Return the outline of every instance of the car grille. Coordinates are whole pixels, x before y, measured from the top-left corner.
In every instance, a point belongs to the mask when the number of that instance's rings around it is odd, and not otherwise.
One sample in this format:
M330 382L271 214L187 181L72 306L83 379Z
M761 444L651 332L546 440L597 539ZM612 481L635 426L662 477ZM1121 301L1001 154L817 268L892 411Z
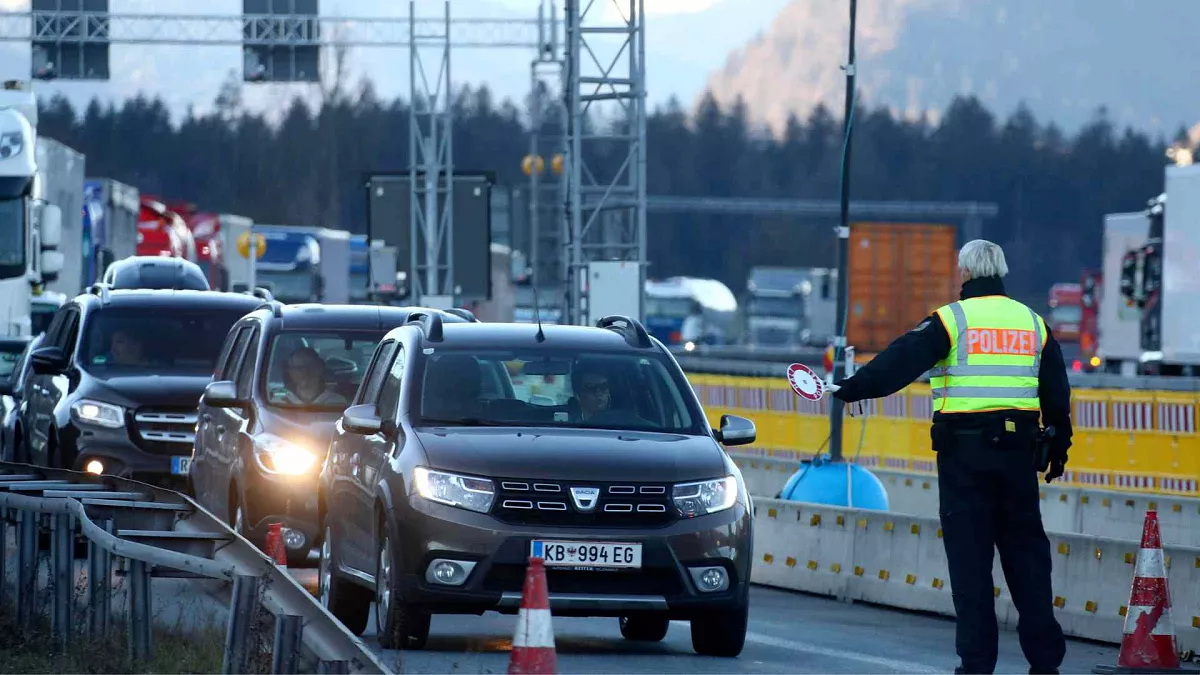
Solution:
M197 414L195 408L142 408L134 413L131 434L139 447L148 452L167 455L183 455L189 453L194 443Z
M605 572L569 570L546 568L547 589L549 593L594 593L615 594L676 596L682 594L684 590L678 573L672 568L646 568L635 571L611 571ZM483 588L488 591L521 592L527 571L525 565L496 564L491 567L482 584Z
M659 483L604 483L580 481L569 482L504 478L495 481L498 490L492 514L504 522L523 525L616 527L643 527L664 526L676 520L678 515L670 500L670 485ZM571 494L571 488L594 488L599 491L594 508L588 512L576 506Z
M785 345L791 343L794 337L794 332L783 328L765 327L760 327L755 332L755 343L762 345Z

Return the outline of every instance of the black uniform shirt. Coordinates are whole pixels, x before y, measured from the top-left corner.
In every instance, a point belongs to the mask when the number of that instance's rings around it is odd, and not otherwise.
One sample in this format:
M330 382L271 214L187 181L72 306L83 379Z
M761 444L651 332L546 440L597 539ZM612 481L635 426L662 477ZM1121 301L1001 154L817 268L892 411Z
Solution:
M832 395L847 403L868 399L885 397L901 390L949 355L951 344L948 333L936 311L911 330L898 338L850 378L836 382L842 388ZM1039 373L1039 394L1042 424L1056 427L1056 441L1069 447L1072 432L1070 418L1070 389L1061 348L1047 326L1047 339L1043 349ZM994 295L1006 295L1002 281L998 276L968 280L962 287L960 299ZM1026 415L1036 422L1038 413L1016 411L1012 412L987 412L949 415L935 412L933 418L934 423L980 423L988 416L1003 415Z

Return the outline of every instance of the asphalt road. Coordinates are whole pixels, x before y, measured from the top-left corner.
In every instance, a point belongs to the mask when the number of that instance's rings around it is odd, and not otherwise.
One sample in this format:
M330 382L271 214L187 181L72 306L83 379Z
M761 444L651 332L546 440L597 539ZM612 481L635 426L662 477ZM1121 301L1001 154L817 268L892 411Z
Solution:
M688 623L674 622L662 643L632 643L621 638L616 619L554 618L553 623L560 671L571 673L948 673L958 664L953 650L954 624L952 620L758 587L751 594L751 618L746 647L738 659L703 658L692 651ZM373 618L364 639L401 673L504 673L507 669L515 617L490 613L483 616L434 616L429 643L424 650L412 652L382 651L373 636ZM1090 673L1093 665L1116 663L1117 647L1072 641L1061 673ZM999 674L1029 672L1013 631L1001 631Z

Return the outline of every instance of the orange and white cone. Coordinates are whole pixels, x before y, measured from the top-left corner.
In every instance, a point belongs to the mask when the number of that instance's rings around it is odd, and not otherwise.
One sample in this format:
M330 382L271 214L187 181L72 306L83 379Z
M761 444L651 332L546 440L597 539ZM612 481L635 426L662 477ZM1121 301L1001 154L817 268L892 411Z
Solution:
M1171 615L1171 605L1166 571L1156 510L1149 510L1146 515L1140 549L1137 557L1130 599L1124 623L1124 634L1116 666L1096 666L1093 673L1196 673L1200 671L1181 667L1177 642Z
M557 673L556 653L548 597L548 592L543 558L531 556L527 571L508 670L509 674L550 674Z
M268 531L265 544L265 552L277 565L285 570L287 569L287 556L282 534L282 523L270 523L268 527Z

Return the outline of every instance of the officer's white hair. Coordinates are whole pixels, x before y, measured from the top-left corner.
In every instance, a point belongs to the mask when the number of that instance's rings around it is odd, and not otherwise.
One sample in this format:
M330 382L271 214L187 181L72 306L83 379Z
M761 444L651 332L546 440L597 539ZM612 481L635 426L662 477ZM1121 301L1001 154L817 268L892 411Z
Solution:
M966 243L960 251L958 259L958 266L966 275L967 279L972 279L995 276L1000 277L1007 275L1008 271L1004 253L1000 246L992 242L980 238Z

